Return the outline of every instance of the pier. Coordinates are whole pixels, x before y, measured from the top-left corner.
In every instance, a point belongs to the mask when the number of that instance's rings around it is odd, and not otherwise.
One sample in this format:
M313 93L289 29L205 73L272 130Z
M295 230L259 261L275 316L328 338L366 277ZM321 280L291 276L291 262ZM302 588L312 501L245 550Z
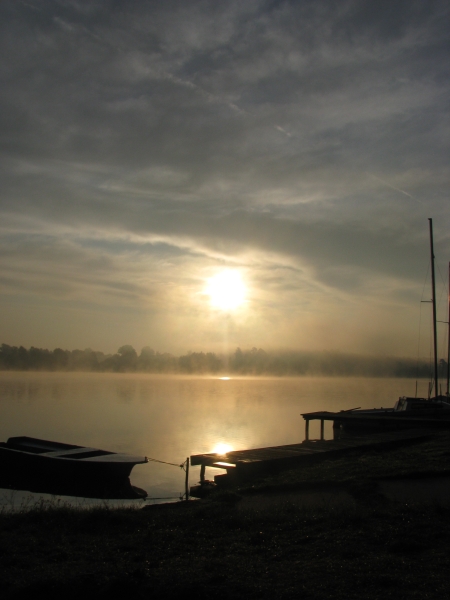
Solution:
M379 431L396 431L414 428L450 428L450 415L448 416L430 411L430 414L425 416L420 414L409 416L405 416L405 412L396 412L391 409L378 409L374 412L368 411L366 412L355 409L336 412L318 411L320 412L305 413L301 415L305 421L305 440L309 441L309 425L312 420L320 420L320 440L324 440L324 421L333 421L333 428L334 432L339 432L341 427L351 429L365 431L372 429Z
M373 448L394 447L416 442L429 437L430 433L421 429L385 433L329 440L306 440L302 443L235 451L231 451L224 455L210 453L193 455L189 458L191 466L200 466L200 485L206 485L206 466L225 470L227 474L214 476L215 483L220 484L244 482L249 477L267 472L272 472L300 465L305 465L336 457L355 450L367 450ZM321 430L323 437L323 426Z

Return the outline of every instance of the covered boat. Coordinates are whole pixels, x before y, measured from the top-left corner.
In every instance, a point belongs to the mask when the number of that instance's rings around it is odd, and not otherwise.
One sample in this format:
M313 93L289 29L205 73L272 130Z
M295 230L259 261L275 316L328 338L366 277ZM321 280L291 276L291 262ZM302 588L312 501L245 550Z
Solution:
M143 490L131 485L129 477L134 465L148 462L147 458L76 445L50 441L23 436L10 438L5 442L0 442L0 487L24 490L41 493L111 499L122 499L145 498L148 494Z
M357 409L335 413L333 420L335 428L341 427L348 431L376 430L381 430L426 427L437 427L450 428L450 399L446 396L438 396L430 399L404 396L398 399L393 408Z

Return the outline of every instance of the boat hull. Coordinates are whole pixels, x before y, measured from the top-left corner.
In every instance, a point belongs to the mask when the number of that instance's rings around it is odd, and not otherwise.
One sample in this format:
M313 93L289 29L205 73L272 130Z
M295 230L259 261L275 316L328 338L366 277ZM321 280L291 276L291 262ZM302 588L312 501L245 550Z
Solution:
M371 431L408 429L425 427L430 428L450 428L450 404L444 400L429 400L421 398L415 398L401 397L394 408L388 409L354 410L349 412L344 416L336 419L335 423L340 425L346 431L357 431L366 430Z
M40 493L110 499L124 499L141 498L147 495L145 491L131 485L129 477L132 469L139 462L145 462L145 458L141 460L126 460L126 455L113 453L76 446L43 441L30 438L11 438L7 443L0 443L0 486L3 487ZM44 453L41 449L28 451L20 448L31 448L25 444L15 443L15 440L31 440L45 444L51 449ZM99 454L98 460L91 454Z

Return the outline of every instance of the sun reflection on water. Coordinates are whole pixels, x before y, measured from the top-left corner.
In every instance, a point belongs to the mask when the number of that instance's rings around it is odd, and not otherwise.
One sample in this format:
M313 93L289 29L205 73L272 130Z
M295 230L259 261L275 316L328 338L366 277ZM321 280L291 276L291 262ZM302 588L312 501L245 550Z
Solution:
M212 451L212 453L214 453L220 455L225 455L229 452L233 450L233 448L231 445L221 442L216 444Z

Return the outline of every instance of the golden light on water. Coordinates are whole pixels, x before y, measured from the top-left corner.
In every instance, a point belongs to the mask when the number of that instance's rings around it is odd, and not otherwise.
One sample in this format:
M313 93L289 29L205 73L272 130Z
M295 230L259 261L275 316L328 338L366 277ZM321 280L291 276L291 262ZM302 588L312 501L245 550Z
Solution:
M227 269L222 271L208 280L207 286L205 291L210 298L211 305L222 310L233 310L239 308L246 300L246 288L242 280L240 272L236 270Z
M224 455L233 450L233 447L230 445L222 442L217 444L216 444L212 452L216 454L223 455Z

